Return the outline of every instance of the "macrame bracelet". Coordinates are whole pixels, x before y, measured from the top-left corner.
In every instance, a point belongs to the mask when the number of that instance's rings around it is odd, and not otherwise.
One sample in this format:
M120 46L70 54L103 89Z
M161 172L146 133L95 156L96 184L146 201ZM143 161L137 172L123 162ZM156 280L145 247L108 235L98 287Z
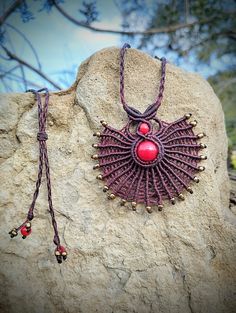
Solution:
M52 200L51 182L50 175L50 170L47 149L46 141L48 138L46 131L46 123L48 108L49 98L49 94L48 89L44 88L37 91L32 89L26 91L31 92L36 96L38 107L38 124L39 130L37 135L37 139L39 142L39 160L38 175L36 183L35 191L33 195L33 199L31 204L25 221L18 227L12 229L9 233L12 238L16 237L20 231L24 240L27 237L32 233L31 222L34 217L34 210L36 201L38 196L41 183L42 179L43 167L45 166L46 179L47 185L48 197L49 211L51 216L52 224L54 231L54 237L53 241L56 246L55 253L56 258L58 263L62 263L62 260L66 260L67 256L66 249L60 243L60 238L58 232ZM41 96L40 92L45 92L45 102L43 107L42 105Z

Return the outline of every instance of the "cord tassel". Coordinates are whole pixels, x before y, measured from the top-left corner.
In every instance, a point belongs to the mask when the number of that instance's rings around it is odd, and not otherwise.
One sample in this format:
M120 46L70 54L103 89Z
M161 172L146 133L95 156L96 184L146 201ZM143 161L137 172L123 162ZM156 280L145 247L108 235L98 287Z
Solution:
M26 91L31 92L36 96L38 107L38 120L39 130L37 135L37 139L39 142L39 160L38 175L32 202L27 214L27 218L18 228L14 228L9 232L11 239L17 236L20 230L23 239L27 238L32 232L31 223L34 217L34 211L35 205L39 192L42 180L43 166L45 166L48 197L49 211L51 216L53 229L54 229L54 237L53 241L56 246L55 253L56 258L59 264L62 263L62 260L66 260L67 256L66 249L60 243L60 238L58 232L53 205L52 198L50 171L47 149L46 141L48 138L46 131L46 122L48 109L49 97L49 93L47 88L44 88L37 91L32 89ZM40 92L45 92L45 103L43 107L42 105Z

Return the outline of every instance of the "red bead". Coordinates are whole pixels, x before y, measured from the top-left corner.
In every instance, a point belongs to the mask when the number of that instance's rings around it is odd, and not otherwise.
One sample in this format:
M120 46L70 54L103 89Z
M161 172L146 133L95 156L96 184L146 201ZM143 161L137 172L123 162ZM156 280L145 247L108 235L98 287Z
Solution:
M148 133L150 130L150 128L148 124L146 123L141 123L140 127L139 128L140 133L144 134L144 135Z
M154 142L147 140L145 140L139 144L137 148L137 154L140 160L148 162L149 161L153 161L157 158L159 151L158 147Z
M61 247L60 245L58 251L61 253L66 252L66 251L65 247L61 245Z
M31 234L32 230L30 229L28 232L26 226L24 226L21 228L21 232L22 236L25 236L26 237Z

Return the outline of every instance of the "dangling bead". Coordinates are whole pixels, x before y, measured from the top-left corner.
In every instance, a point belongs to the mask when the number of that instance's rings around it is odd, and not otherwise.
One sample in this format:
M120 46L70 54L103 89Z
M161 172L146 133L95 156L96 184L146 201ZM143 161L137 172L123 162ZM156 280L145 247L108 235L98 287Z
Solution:
M20 231L21 231L22 237L24 239L31 234L32 230L31 228L27 228L26 226L23 226Z
M150 130L150 128L148 124L146 123L141 123L140 127L139 128L140 133L144 134L143 135L147 134Z
M153 161L157 158L159 151L158 147L157 146L154 142L147 140L145 140L139 144L137 148L137 154L139 158L140 159L145 162L152 161Z
M59 264L63 263L62 262L62 259L65 260L67 259L67 253L65 247L60 245L59 247L55 249L55 255Z
M60 245L59 248L60 253L66 252L66 250L64 246Z

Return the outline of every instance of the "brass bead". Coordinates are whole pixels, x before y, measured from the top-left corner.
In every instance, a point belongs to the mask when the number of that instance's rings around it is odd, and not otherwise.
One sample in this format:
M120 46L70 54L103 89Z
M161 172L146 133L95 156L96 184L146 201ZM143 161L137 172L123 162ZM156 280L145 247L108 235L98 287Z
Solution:
M185 200L185 198L183 194L181 192L178 196L179 199L181 200Z
M116 196L112 193L108 195L108 199L112 200L115 199Z
M193 194L193 190L189 187L187 187L187 191L192 194Z
M55 253L56 256L60 256L60 254L61 256L60 251L56 250Z
M108 124L108 123L103 120L99 122L103 125L102 126L106 127Z
M120 203L121 206L124 206L125 205L127 201L124 199L122 199Z
M158 206L158 210L161 211L163 210L163 205L159 204Z
M199 178L195 176L193 179L196 183L199 183Z
M94 155L92 155L91 158L95 160L97 160L99 156L96 154Z
M199 157L203 160L206 160L207 158L207 156L202 155Z
M102 180L103 178L104 177L100 174L95 177L99 180Z
M32 223L28 222L25 224L26 228L31 228L31 224Z
M151 206L146 206L146 209L148 213L152 213L153 212Z
M200 133L196 136L200 139L203 138L205 135L205 133Z
M199 146L201 149L207 148L206 144L200 143Z
M11 238L13 238L17 236L18 234L17 230L18 229L14 228L9 232Z
M185 114L186 119L189 119L192 115L192 113L189 113Z
M94 170L99 168L101 166L98 164L94 165L93 168Z
M173 205L176 203L175 198L171 198L170 200Z
M92 135L95 136L100 137L101 135L101 133L100 132L96 132Z
M92 144L93 149L94 148L98 148L98 144Z
M136 210L137 203L136 202L132 202L131 205L133 210Z
M199 166L198 169L200 171L204 171L205 169L205 167L203 166Z
M109 187L105 185L103 188L103 192L107 192L109 189Z
M191 121L190 124L191 125L194 127L197 125L197 121L195 120L193 121Z

